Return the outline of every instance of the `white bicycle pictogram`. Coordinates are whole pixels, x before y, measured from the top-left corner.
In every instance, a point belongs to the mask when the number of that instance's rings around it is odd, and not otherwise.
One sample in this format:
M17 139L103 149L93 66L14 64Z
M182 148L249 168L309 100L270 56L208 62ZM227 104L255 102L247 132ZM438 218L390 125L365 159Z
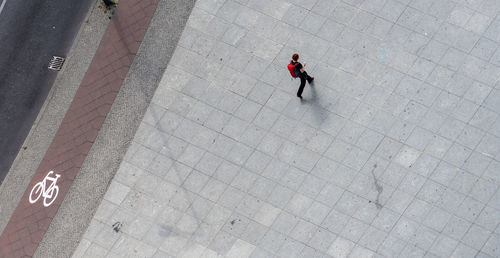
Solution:
M38 201L38 200L42 195L44 198L43 205L46 207L50 206L54 202L57 197L59 191L59 187L55 184L60 176L59 174L56 174L51 170L40 183L39 181L32 189L29 198L29 202L32 204ZM51 181L50 186L49 184L47 188L47 181ZM51 173L55 175L55 177L50 177Z

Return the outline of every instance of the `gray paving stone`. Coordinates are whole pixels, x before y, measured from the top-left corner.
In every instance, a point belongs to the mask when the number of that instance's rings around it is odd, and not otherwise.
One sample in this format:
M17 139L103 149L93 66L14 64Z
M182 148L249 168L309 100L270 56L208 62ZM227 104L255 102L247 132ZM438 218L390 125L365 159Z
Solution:
M113 182L109 187L109 188L104 198L109 201L117 205L121 205L120 204L124 199L130 190L130 188L118 182Z
M272 256L272 254L265 250L260 248L256 248L252 253L250 257L253 258L263 258Z
M244 232L247 226L250 222L248 218L243 215L239 213L233 213L224 224L222 228L222 230L228 233L229 233L239 239Z
M488 156L498 158L495 155L500 149L498 145L500 142L500 138L490 134L486 134L476 148L478 151Z
M422 57L432 61L436 63L438 63L440 60L445 54L448 48L447 45L446 45L434 40L431 40L426 46L425 48L421 49L422 50L418 53L420 57Z
M94 213L94 218L99 221L107 223L111 220L111 216L117 211L119 206L112 203L106 200L103 200L99 206L95 214Z
M286 237L282 234L278 232L273 230L269 230L261 240L262 241L258 244L268 251L272 253L277 253L285 241Z
M379 248L381 254L385 256L396 256L400 254L398 253L401 253L405 246L405 243L401 240L398 239L390 235L385 239L385 240L381 246Z
M263 204L260 200L253 197L254 196L247 195L242 202L238 205L237 209L244 215L249 217L253 217L259 211Z
M379 210L377 206L372 204L372 202L368 201L368 202L361 205L361 206L356 212L353 217L360 220L365 223L370 224L372 223L379 212Z
M247 226L245 231L241 233L241 238L246 241L252 244L257 245L258 243L269 229L270 228L266 227L259 223L252 221L250 221Z
M249 190L249 194L250 194L260 199L264 200L268 199L276 184L276 183L270 180L263 177L258 177L255 182L252 188Z
M319 191L318 195L316 199L324 204L328 206L333 207L338 200L339 200L342 195L344 191L345 190L341 188L332 184L327 184L322 187L322 189L319 187L311 186L311 188L315 188L318 192ZM317 183L321 183L321 181L317 181Z
M286 239L279 251L280 254L284 256L291 257L299 257L300 254L302 250L305 246L306 245L302 243L291 238L287 239Z
M212 241L219 230L220 230L221 226L217 225L210 225L202 222L194 233L192 237L192 241L193 241L197 244L204 246L205 246L209 245L211 241ZM210 255L216 254L216 252L209 249L205 249L210 252Z
M231 235L230 234L223 231L220 231L209 246L209 248L215 251L220 254L226 254L232 246L236 240L236 238Z
M382 140L382 141L377 148L374 153L386 159L391 160L396 156L402 146L402 144L390 138L386 137Z
M347 222L349 218L350 217L334 209L330 211L330 213L321 224L321 226L333 233L339 234L342 230Z
M135 138L90 225L73 257L123 257L134 253L142 257L492 257L498 256L500 194L499 186L500 133L498 75L500 71L499 6L494 0L468 1L386 0L382 1L340 0L198 0ZM294 52L299 53L310 74L316 78L314 87L305 87L303 102L294 97L299 80L290 80L285 68ZM109 226L117 221L124 225L119 238Z
M486 64L484 68L476 77L477 80L488 85L493 85L496 81L495 77L495 73L498 73L499 69L498 67L490 64Z
M368 225L361 221L356 219L350 219L347 223L344 228L339 234L339 236L341 236L345 238L354 242L358 242L360 238L364 235L368 227Z
M317 228L319 227L307 221L303 220L299 220L290 234L290 236L299 241L303 243L307 243L312 239L316 232L316 231L320 231L322 230Z
M479 107L479 106L470 101L463 99L462 99L458 105L456 110L454 111L452 115L456 118L463 122L469 121L473 116Z
M490 236L491 232L488 231L478 226L473 224L463 238L464 243L465 242L469 244L468 245L478 250L482 247Z
M442 236L437 238L436 241L431 249L430 248L431 252L439 256L449 256L455 249L458 243L458 241L452 239L445 236Z
M88 248L83 256L84 257L106 257L107 250L103 247L100 246L96 244L92 244L92 245L88 247Z
M448 213L440 208L434 207L427 213L426 217L423 221L423 224L428 227L438 232L442 231L446 224L449 220L451 216L452 215Z
M130 191L126 198L123 201L120 206L127 209L131 212L135 212L139 215L143 216L154 217L161 211L163 204L147 195L136 190Z
M453 48L449 48L439 62L439 64L449 69L454 71L458 70L464 61L467 56L465 53L457 49Z
M424 251L418 247L410 245L408 245L401 251L400 255L402 256L409 257L424 257L425 251Z
M458 257L466 257L475 256L478 252L478 251L462 243L459 243L459 244L455 250L452 255Z
M332 244L329 249L327 253L332 256L337 257L347 257L355 247L355 243L346 239L341 237L337 237L337 238Z
M154 254L156 250L152 247L134 239L129 237L124 237L122 236L115 244L112 250L112 252L118 255L126 255L132 253L134 253L139 256L144 256L148 257L153 255Z
M399 215L393 211L385 208L382 208L378 215L374 220L372 224L375 227L384 231L385 232L390 232L393 227L397 222L400 216L401 215Z
M309 208L305 214L304 213L304 218L309 221L317 225L319 225L329 213L331 209L329 207L318 202L314 202Z
M500 251L499 252L498 243L500 242L500 238L498 234L492 234L491 236L482 249L485 253L492 256L492 257L497 256L498 256Z
M478 179L477 177L465 171L461 170L460 170L457 175L451 182L449 185L451 188L461 193L465 194L469 193L472 188L474 184Z
M130 222L124 225L122 229L123 232L137 239L141 239L148 232L151 227L153 223L152 219L148 217L144 216L140 217L137 217ZM104 237L110 239L114 239L112 238L107 235L111 235L111 233L109 233ZM109 231L110 231L114 228L110 228ZM103 239L103 241L108 241L104 239ZM113 231L113 233L117 233L115 232Z

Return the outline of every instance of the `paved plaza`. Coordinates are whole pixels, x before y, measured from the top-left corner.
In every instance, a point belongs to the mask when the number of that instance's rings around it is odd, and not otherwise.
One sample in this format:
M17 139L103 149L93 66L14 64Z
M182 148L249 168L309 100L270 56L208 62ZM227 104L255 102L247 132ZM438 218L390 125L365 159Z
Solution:
M181 38L131 145L73 257L379 257L500 257L500 0L197 0ZM316 82L305 87L303 101L295 96L300 80L292 80L286 67L293 53L298 53Z

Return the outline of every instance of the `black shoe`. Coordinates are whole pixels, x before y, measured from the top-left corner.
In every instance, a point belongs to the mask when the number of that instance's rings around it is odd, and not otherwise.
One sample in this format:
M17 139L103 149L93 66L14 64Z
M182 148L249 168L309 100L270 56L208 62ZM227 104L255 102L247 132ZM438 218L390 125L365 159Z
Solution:
M309 84L313 82L314 81L314 77L310 77L312 78L308 81Z
M296 96L302 100L303 98L304 97L298 95Z

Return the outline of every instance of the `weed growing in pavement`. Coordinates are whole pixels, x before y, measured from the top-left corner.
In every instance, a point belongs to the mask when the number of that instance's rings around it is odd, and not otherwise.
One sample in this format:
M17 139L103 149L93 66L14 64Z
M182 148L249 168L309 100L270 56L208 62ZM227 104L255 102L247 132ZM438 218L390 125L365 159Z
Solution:
M117 2L116 2L113 0L101 0L99 7L99 8L104 9L104 13L108 13L109 11L109 17L107 18L111 19L112 15L113 15L115 10L117 6Z

